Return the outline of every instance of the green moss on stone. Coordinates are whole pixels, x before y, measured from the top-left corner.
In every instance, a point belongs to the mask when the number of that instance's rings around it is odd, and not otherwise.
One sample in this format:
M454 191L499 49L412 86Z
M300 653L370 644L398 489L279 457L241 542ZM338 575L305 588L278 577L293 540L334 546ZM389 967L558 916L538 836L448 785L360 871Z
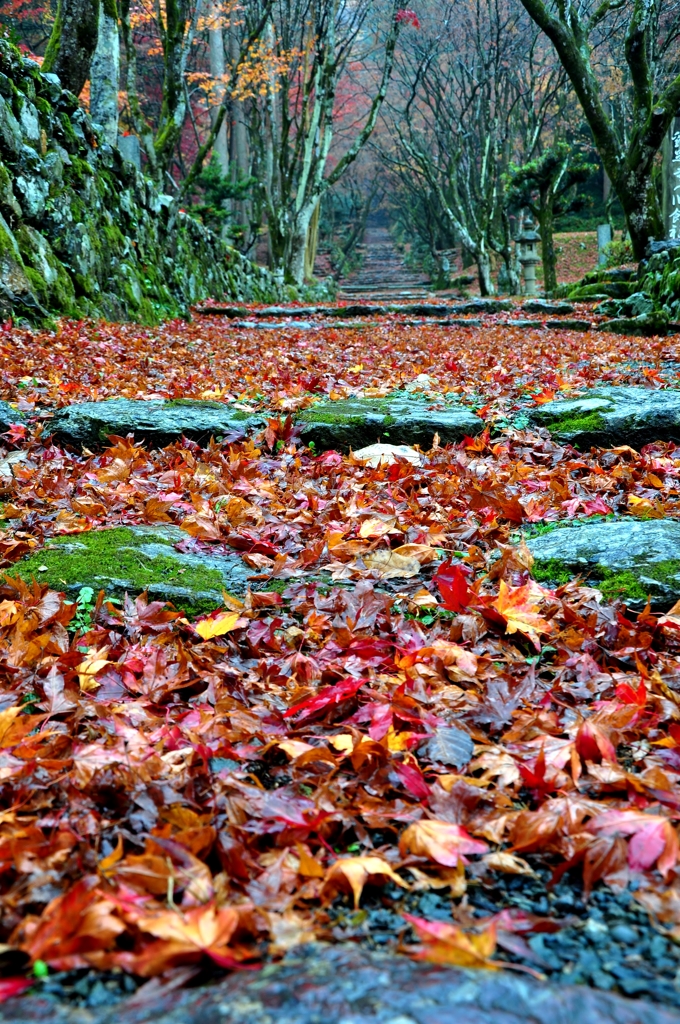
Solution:
M618 599L641 601L645 601L649 592L640 582L636 573L631 570L616 571L602 567L598 567L598 573L602 578L597 585L606 600L612 601Z
M633 569L616 571L599 565L595 571L601 582L597 585L607 600L613 600L619 598L645 602L650 592L649 586L639 580L639 572ZM667 560L654 563L645 563L644 568L645 577L667 586L675 586L680 593L680 560Z
M49 545L13 567L13 573L28 581L35 578L57 589L72 592L86 584L96 589L106 588L111 578L127 581L131 593L141 593L154 584L171 584L191 590L222 592L224 580L219 570L201 566L191 566L170 555L155 554L151 556L141 548L155 541L162 543L162 535L155 539L152 534L140 535L125 527L88 532L86 546L74 547L66 543ZM189 602L181 602L184 610L206 611L215 607L215 601L198 597ZM71 538L74 545L78 545L79 535Z
M569 434L602 432L606 426L606 421L600 412L594 411L589 413L580 413L569 412L546 423L547 428L552 432Z
M574 573L571 572L559 558L552 558L551 559L539 560L535 560L532 570L532 574L536 581L540 582L544 582L560 586L566 584L574 577Z
M197 407L201 409L208 408L216 409L222 411L226 410L225 404L215 401L192 399L170 399L165 402L166 406L179 407ZM238 418L235 414L234 418ZM243 415L245 419L245 414L241 414Z
M43 306L49 306L49 290L42 275L25 264L24 269L31 286L33 292Z
M319 403L304 410L300 415L300 419L308 423L360 424L365 422L367 415L378 415L382 417L385 425L395 424L396 419L390 412L390 398L377 399L355 399L343 400L331 403Z

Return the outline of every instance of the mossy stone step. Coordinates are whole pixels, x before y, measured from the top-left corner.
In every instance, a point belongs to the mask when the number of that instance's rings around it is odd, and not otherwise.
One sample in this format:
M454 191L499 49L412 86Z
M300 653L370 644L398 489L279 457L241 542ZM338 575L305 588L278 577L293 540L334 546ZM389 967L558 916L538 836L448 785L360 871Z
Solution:
M645 604L649 595L656 610L668 610L680 597L680 521L619 519L559 526L550 532L526 540L535 560L532 574L537 580L554 585L563 584L578 574L600 589L609 601L621 596L631 608L640 610Z
M173 525L118 527L53 538L46 546L12 567L12 572L28 581L33 578L75 598L82 587L89 586L96 591L103 589L109 597L136 596L146 590L150 599L168 601L189 614L200 614L223 604L222 590L241 597L249 589L263 589L262 581L248 581L253 572L236 553L214 554L197 546L186 532ZM180 551L174 546L181 542L184 550Z
M136 441L144 441L154 447L162 447L184 436L205 445L212 437L219 438L234 433L242 434L265 425L265 417L245 413L219 402L196 400L134 400L119 398L98 402L77 403L61 409L55 414L48 427L59 440L92 448L106 444L110 435L124 436L132 432Z
M592 390L580 398L552 401L528 411L533 424L545 427L558 438L584 448L593 445L606 447L624 445L638 448L645 444L657 441L669 441L680 442L680 390L672 389L656 390L629 386L603 386Z
M4 433L14 424L22 424L25 419L24 414L19 411L7 402L0 400L0 432Z
M336 401L322 401L305 410L298 416L303 422L301 437L306 446L312 443L320 450L335 448L347 450L361 448L380 440L387 440L391 444L419 445L425 449L431 448L434 435L438 433L441 444L457 443L466 436L478 434L483 428L483 421L471 411L463 406L439 403L395 391L384 398L354 398Z

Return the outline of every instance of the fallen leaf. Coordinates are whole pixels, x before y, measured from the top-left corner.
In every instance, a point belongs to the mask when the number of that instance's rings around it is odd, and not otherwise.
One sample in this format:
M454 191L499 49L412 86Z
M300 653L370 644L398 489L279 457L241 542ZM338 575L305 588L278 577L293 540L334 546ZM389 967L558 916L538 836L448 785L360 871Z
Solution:
M492 924L477 932L465 931L458 926L437 921L433 922L404 913L403 917L413 928L423 945L413 950L412 955L417 959L437 963L470 968L497 969L499 965L490 959L496 950L496 927Z
M379 879L383 881L389 879L402 888L408 888L407 883L397 875L389 863L378 856L373 855L344 857L338 859L327 871L324 883L324 890L335 890L349 887L353 893L355 909L358 909L363 888L368 882Z
M203 640L209 640L216 636L220 636L232 631L242 625L247 625L247 620L241 618L238 611L229 611L220 613L201 619L194 623L194 627L196 631Z
M402 834L399 841L399 848L403 857L409 854L425 857L444 866L455 867L459 861L466 863L465 854L485 854L488 850L488 845L483 841L473 838L463 827L443 821L423 819L408 826Z

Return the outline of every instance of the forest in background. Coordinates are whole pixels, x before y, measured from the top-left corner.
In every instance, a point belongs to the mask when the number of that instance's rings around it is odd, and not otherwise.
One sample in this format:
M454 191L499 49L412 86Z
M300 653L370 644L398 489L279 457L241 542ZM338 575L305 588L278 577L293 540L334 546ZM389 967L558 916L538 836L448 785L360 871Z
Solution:
M608 221L613 231L612 262L641 259L648 239L665 237L661 207L661 148L680 99L678 44L680 5L632 0L564 5L535 0L422 0L413 11L389 0L175 0L135 3L128 0L61 0L53 8L32 0L6 0L0 11L4 33L45 70L56 72L102 127L102 141L114 145L122 135L139 139L142 167L162 191L251 258L268 264L281 279L298 285L312 280L318 247L322 246L337 277L354 267L368 216L383 216L410 263L425 270L437 287L450 286L454 266L475 266L481 294L520 291L520 268L515 241L529 212L536 221L541 240L544 288L553 293L557 285L554 230L586 230ZM73 19L79 26L76 44L67 38Z

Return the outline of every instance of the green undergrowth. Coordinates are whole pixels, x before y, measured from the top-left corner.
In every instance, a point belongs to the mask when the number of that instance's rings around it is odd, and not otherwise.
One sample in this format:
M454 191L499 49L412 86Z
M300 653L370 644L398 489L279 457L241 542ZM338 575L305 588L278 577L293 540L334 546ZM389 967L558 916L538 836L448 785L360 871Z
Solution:
M558 558L549 558L551 559L535 560L532 570L532 575L537 582L544 582L559 586L564 585L574 578L574 573L567 567L563 561Z
M247 589L284 594L292 580L276 579L252 581L248 579L250 571L236 554L212 556L217 563L224 562L223 567L209 565L207 552L205 563L198 555L181 553L174 548L175 537L164 535L163 529L148 528L139 532L127 527L114 527L81 534L59 538L12 567L12 574L30 582L34 579L68 595L76 603L77 609L70 630L86 631L99 591L103 589L107 600L119 601L126 592L133 598L145 591L149 591L149 599L170 602L191 619L212 611L221 604L224 591L243 597Z
M628 570L618 571L599 566L596 571L602 582L598 585L604 596L609 600L622 597L632 600L645 601L649 594L649 587L644 583L640 582L638 573L634 570ZM652 563L647 563L644 568L644 576L666 586L676 587L680 591L680 560L671 559Z

